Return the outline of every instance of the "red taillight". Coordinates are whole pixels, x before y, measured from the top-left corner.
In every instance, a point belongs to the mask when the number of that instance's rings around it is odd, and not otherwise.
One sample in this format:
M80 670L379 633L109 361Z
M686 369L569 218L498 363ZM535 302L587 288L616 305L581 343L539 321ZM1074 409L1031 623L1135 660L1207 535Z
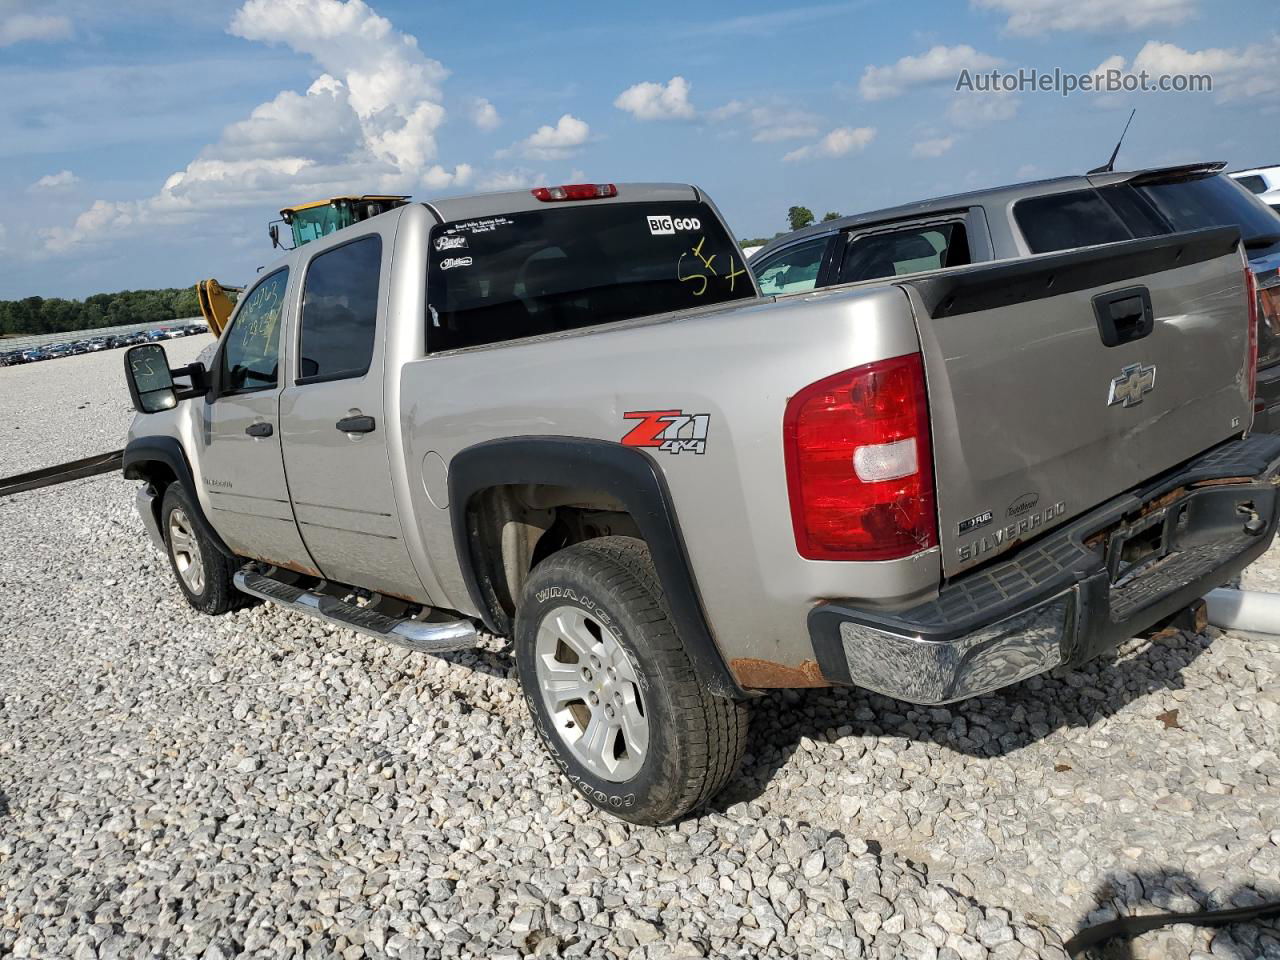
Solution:
M531 191L534 197L541 201L548 202L584 200L613 197L617 196L617 187L613 184L571 184L556 186L535 188Z
M1246 359L1246 375L1248 386L1248 396L1251 401L1256 397L1257 366L1259 343L1259 295L1255 276L1246 262L1245 269L1246 298L1248 305L1247 327L1248 331L1248 351Z
M793 526L799 554L815 560L885 560L905 557L937 545L938 539L930 432L923 366L919 353L866 364L805 387L789 400L784 417L784 446Z

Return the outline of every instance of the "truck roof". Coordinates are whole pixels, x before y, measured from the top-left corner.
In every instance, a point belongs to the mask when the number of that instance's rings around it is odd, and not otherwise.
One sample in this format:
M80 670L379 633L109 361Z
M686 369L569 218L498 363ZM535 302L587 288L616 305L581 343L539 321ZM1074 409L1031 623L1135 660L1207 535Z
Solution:
M1224 162L1198 163L1089 174L1072 175L1028 181L949 195L861 213L815 224L773 239L752 257L754 261L780 247L799 240L865 224L907 219L976 206L1007 206L1023 198L1092 187L1100 187L1142 178L1217 173L1226 167Z
M427 201L423 204L433 211L443 223L473 218L548 208L548 202L536 199L530 189L486 193ZM617 193L614 197L593 199L588 201L567 201L570 205L577 203L603 204L637 202L683 201L706 199L694 185L674 183L616 183Z

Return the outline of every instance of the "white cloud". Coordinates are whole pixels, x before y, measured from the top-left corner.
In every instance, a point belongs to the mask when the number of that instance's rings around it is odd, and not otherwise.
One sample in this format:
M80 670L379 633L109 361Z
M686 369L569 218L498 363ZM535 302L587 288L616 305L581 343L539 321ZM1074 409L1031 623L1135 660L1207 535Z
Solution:
M470 183L473 177L474 171L471 165L460 162L452 173L441 165L433 165L424 172L422 179L423 184L429 189L440 190L450 187L463 187Z
M184 222L229 208L258 205L276 207L308 198L351 192L410 192L466 185L475 173L465 162L450 169L438 162L436 134L445 119L441 87L448 71L419 50L416 39L399 31L360 0L246 0L231 21L230 32L248 40L283 44L311 58L323 73L302 93L286 89L224 129L220 138L202 150L185 168L170 175L155 195L139 200L97 201L70 226L43 230L48 249L57 251L104 238L104 234L147 224Z
M960 127L970 129L980 128L1012 119L1016 114L1020 105L1020 99L1008 93L998 92L984 93L973 92L955 94L948 107L947 115L951 122Z
M476 127L483 131L491 131L497 128L502 122L500 115L492 103L487 98L478 98L473 101L471 111L471 120Z
M1197 0L1071 0L970 0L972 7L1008 14L1005 31L1020 35L1038 35L1053 31L1082 31L1099 32L1115 30L1134 30L1157 25L1172 25L1181 23L1196 15Z
M527 156L539 159L558 159L569 155L573 150L586 142L590 134L590 129L587 123L567 113L562 115L554 126L543 125L531 135L507 150L499 151L499 156L506 156L513 150L518 150Z
M30 188L31 191L58 191L68 189L79 182L79 178L72 172L65 169L57 173L44 175L32 184Z
M953 146L956 138L952 136L942 137L922 140L914 144L911 150L911 154L916 157L935 158L947 153Z
M816 143L799 148L788 153L783 157L783 161L790 162L809 159L841 157L862 150L875 138L876 132L875 128L865 127L855 128L841 127L833 130Z
M509 191L529 188L549 182L548 176L542 172L537 172L524 168L516 168L511 170L491 171L480 178L477 185L480 190L489 191Z
M814 137L819 133L821 118L794 106L783 100L756 101L733 100L710 112L711 119L716 122L724 122L741 118L751 132L751 139L756 142L773 142Z
M637 120L671 119L689 119L695 116L695 108L689 100L690 84L681 76L677 75L665 84L658 82L640 82L626 89L615 99L614 106L633 115Z
M981 52L968 45L953 46L937 45L919 56L906 56L889 66L867 66L859 82L859 91L865 100L880 100L898 96L912 89L943 84L953 84L962 70L978 71L993 68L1003 62L998 58Z
M0 17L0 48L27 41L54 41L69 38L72 32L71 20L64 16L41 15L19 13Z
M1274 94L1280 91L1280 36L1273 36L1266 40L1241 48L1210 48L1191 52L1170 43L1149 41L1141 48L1130 65L1122 55L1113 55L1102 62L1092 73L1099 76L1111 70L1130 75L1146 72L1151 80L1161 75L1206 74L1212 78L1212 92L1218 101L1227 101Z

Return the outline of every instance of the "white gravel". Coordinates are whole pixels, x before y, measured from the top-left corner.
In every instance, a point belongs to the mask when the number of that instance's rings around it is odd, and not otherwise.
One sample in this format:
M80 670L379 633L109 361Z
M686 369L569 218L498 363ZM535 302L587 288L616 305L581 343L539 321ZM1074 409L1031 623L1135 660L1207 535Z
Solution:
M1062 958L1061 942L1082 926L1120 914L1280 898L1280 640L1211 633L1128 644L1116 662L1098 662L942 710L916 708L858 691L781 692L758 701L745 767L713 809L672 829L635 828L600 816L571 794L533 736L504 645L439 659L413 654L264 605L216 619L190 612L132 512L132 483L110 476L0 500L0 957L149 958L693 957ZM1179 926L1137 939L1131 956L1146 958L1280 958L1280 931L1265 923L1215 931ZM68 389L94 385L88 376L62 379L47 401L76 414L57 437L124 431L117 409L78 406ZM26 450L7 441L0 449L0 475L19 471ZM1280 572L1276 549L1254 568Z
M123 358L124 348L0 368L0 409L5 415L0 421L0 477L25 472L120 448L134 412L124 376ZM162 342L173 368L193 362L199 352L215 340L207 332Z

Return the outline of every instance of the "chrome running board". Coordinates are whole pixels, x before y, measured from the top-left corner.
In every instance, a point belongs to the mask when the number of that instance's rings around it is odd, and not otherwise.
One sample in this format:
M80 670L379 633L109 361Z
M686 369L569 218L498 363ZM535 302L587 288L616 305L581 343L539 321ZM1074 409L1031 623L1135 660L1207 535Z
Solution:
M306 589L263 573L251 565L236 571L233 584L242 592L312 616L375 638L387 640L412 650L432 654L474 648L479 640L473 623L465 619L431 622L387 615L371 608L350 603L338 597Z

